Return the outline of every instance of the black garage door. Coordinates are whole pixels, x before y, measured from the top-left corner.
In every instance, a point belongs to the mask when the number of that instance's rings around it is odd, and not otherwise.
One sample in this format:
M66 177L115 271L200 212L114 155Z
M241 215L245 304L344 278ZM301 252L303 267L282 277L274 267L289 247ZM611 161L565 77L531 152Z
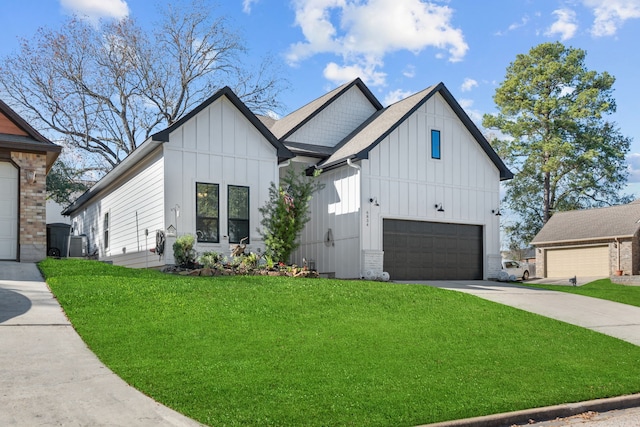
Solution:
M383 225L384 270L390 274L391 280L424 280L428 279L437 280L481 280L483 276L483 239L482 226L385 219Z

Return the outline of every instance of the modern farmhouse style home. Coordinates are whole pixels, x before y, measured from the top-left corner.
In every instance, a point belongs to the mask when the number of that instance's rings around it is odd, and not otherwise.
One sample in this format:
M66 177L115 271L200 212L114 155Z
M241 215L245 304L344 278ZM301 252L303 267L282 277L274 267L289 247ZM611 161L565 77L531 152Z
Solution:
M385 108L359 78L332 91L278 120L254 114L227 88L222 89L177 123L151 137L64 212L71 217L74 234L86 234L90 253L115 263L140 267L173 264L172 243L177 236L188 233L197 235L197 252L212 251L227 253L243 238L248 237L248 250L263 252L258 208L267 203L269 187L291 168L312 172L321 168L320 180L326 185L311 201L311 219L300 237L300 246L291 261L301 265L304 259L312 261L319 272L341 278L382 277L386 271L392 279L478 279L497 277L500 267L499 220L499 182L514 177L442 82ZM155 247L157 235L167 236L164 253L159 256L148 250Z

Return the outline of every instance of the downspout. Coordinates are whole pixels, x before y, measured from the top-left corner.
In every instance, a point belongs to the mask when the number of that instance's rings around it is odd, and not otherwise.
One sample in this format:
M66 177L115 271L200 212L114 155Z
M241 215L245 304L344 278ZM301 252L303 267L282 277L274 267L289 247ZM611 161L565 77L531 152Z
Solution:
M363 232L362 215L362 211L359 207L359 216L358 220L360 223L360 228L359 235L358 239L359 243L360 254L358 263L359 263L358 269L362 277L363 273L362 256L364 248L363 247L363 238L362 236ZM353 163L349 157L346 162L349 167L354 168L357 172L359 174L361 170L360 166ZM359 181L360 190L362 190L362 182L360 177ZM362 206L362 200L360 200L360 206ZM362 193L360 196L362 197Z
M280 185L280 171L284 168L289 166L291 162L290 159L287 159L284 163L280 164L277 165L277 172L278 184L278 188Z
M617 237L613 240L615 240L617 249L617 271L621 271L620 256L620 242L618 238Z
M291 161L290 160L289 158L288 160L287 160L283 163L278 165L278 170L283 169L281 168L287 167L289 166Z
M361 168L360 166L352 163L350 158L348 158L347 161L347 165L359 171Z

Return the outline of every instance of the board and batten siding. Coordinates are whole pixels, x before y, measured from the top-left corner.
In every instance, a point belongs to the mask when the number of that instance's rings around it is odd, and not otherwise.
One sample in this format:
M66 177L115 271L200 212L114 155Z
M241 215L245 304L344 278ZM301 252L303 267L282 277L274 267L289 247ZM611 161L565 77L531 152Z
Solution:
M250 240L247 251L265 250L258 229L261 217L257 209L267 202L270 182L278 182L277 150L226 97L221 97L201 111L170 134L168 143L164 144L166 156L165 175L165 193L166 197L165 214L168 226L173 225L177 230L177 236L196 233L196 201L195 188L197 183L219 184L219 243L197 243L196 250L200 253L207 251L230 253L227 225L227 190L229 185L249 187L250 202ZM171 246L176 236L170 236L167 240L167 264L174 263ZM180 213L176 218L175 211L177 206Z
M377 111L376 109L357 86L354 86L324 109L307 123L287 138L288 141L323 146L332 147L336 145Z
M318 272L325 274L334 274L338 278L360 278L360 211L361 207L360 178L359 171L350 167L342 167L321 174L318 178L325 187L315 194L310 203L311 218L299 236L300 247L292 254L291 262L303 266L303 258L314 261Z
M164 162L162 149L158 148L139 164L87 204L86 208L77 212L71 219L74 235L86 234L90 253L97 251L99 259L130 267L150 267L162 265L160 258L149 251L155 247L155 231L164 229L164 197L163 193ZM105 248L104 233L104 215L109 213L109 245Z
M383 218L480 225L484 227L485 278L500 270L499 218L490 211L499 209L499 171L449 106L440 95L436 94L374 148L369 153L369 159L361 161L362 173L362 197L367 203L363 202L362 241L363 252L383 251ZM431 130L439 130L441 142L441 159L431 159ZM434 205L441 203L445 212L438 212ZM376 199L379 206L367 202L370 198Z

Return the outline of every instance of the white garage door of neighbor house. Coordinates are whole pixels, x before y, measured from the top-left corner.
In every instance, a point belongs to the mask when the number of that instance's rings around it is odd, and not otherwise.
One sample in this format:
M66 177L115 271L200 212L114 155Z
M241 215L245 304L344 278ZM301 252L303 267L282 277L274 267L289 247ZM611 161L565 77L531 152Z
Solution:
M18 169L12 164L8 162L0 162L0 260L17 260L18 232Z
M599 276L606 277L610 275L609 268L609 251L608 246L596 246L592 247L564 249L548 250L546 254L546 259L547 277Z

